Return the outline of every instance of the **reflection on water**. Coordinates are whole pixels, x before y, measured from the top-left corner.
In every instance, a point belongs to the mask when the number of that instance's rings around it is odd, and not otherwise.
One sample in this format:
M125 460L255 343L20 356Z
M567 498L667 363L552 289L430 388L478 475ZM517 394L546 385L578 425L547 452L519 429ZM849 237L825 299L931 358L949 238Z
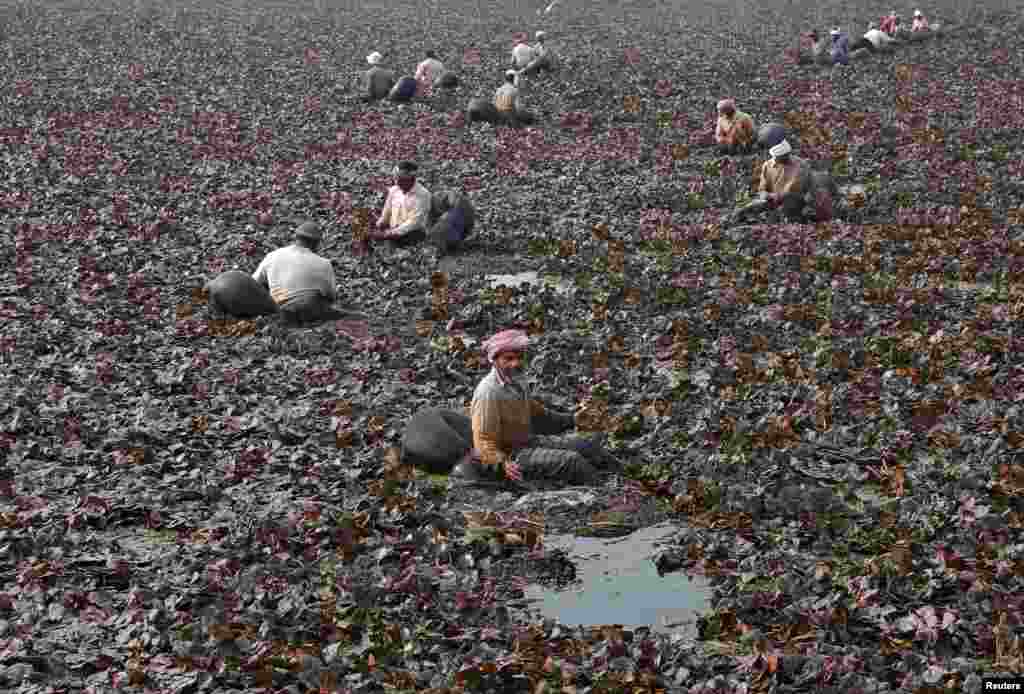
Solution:
M544 543L548 549L564 549L576 566L577 582L563 590L550 589L539 585L527 586L526 597L543 616L555 619L567 626L617 624L628 627L649 626L656 631L669 632L679 629L688 634L695 633L694 622L700 613L710 608L711 586L701 577L690 577L681 572L659 577L652 558L660 545L667 544L676 531L671 525L664 524L639 531L627 537L615 539L583 538L566 535L545 537Z
M536 271L528 271L510 275L490 275L485 278L493 289L503 284L511 289L526 285L540 287L546 285L550 286L557 292L567 292L572 290L572 283L553 275L540 276Z

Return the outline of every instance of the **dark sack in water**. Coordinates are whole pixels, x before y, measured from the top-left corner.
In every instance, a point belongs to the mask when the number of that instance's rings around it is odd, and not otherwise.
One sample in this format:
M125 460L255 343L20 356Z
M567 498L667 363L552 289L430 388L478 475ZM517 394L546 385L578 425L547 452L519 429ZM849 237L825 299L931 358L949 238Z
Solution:
M439 220L442 215L451 211L457 211L458 213L450 217L454 224L461 225L464 231L463 237L472 233L475 222L475 211L467 195L457 191L449 190L432 195L432 218Z
M249 318L277 313L278 309L269 292L248 273L232 270L223 273L206 285L209 294L208 303L213 311L239 318Z
M758 129L757 142L759 147L768 149L778 144L787 137L785 127L781 124L772 122L763 125Z
M391 101L398 102L406 102L412 100L415 95L417 86L415 78L410 76L403 76L392 88L388 96Z
M406 425L402 441L402 458L404 462L436 474L448 474L472 446L472 426L470 418L463 413L444 408L436 407L422 410L413 416Z
M480 121L496 124L502 121L497 110L492 101L480 97L471 99L467 107L467 121L470 123Z

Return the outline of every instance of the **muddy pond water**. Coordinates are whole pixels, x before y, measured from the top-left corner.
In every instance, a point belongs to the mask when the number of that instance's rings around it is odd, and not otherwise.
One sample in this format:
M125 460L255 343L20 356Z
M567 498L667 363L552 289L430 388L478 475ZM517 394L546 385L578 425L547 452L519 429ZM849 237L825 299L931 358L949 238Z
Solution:
M628 627L648 626L659 632L692 635L696 633L695 622L701 613L710 609L711 587L705 578L678 572L659 577L653 558L661 545L666 545L679 530L668 524L661 524L615 539L559 535L545 537L545 548L564 550L576 567L576 582L561 590L533 584L524 593L531 609L568 627L619 624Z

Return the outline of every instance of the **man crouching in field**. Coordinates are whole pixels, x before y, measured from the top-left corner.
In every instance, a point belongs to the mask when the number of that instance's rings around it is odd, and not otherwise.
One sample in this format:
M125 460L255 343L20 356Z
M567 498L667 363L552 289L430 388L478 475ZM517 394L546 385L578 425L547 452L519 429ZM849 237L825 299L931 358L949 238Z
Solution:
M474 448L463 462L451 474L473 478L506 478L514 481L539 478L553 479L576 485L592 484L598 479L595 465L616 464L603 450L605 434L589 437L552 435L573 426L573 415L555 413L548 410L539 401L532 399L520 377L529 339L523 331L509 330L496 334L484 344L488 360L494 367L476 388L470 408Z

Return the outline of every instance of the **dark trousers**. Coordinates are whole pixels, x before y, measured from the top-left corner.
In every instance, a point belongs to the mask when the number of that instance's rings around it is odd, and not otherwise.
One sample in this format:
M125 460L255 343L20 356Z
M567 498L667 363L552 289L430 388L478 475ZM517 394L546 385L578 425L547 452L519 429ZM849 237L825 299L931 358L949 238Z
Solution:
M417 229L395 238L388 239L388 243L394 248L408 248L418 244L426 239L426 232L421 229Z
M791 194L784 197L778 207L774 206L768 199L760 197L736 211L733 216L735 222L740 222L753 215L770 210L778 210L790 222L800 222L804 221L803 209L805 204L804 196L800 194Z
M721 144L717 145L717 150L720 154L725 155L748 154L752 151L753 143L746 144L735 144L731 145L725 144Z
M545 71L553 71L553 66L550 58L546 56L535 59L522 69L521 74L529 76Z
M865 38L861 37L852 42L849 47L849 53L865 47L869 52L874 53L876 49L873 43Z
M289 300L280 306L280 315L285 324L291 326L307 326L329 321L340 320L350 315L333 307L330 301L319 294L309 293Z
M524 110L517 110L519 111L499 112L499 115L504 123L513 127L529 126L535 123L536 119L534 115L528 111Z

